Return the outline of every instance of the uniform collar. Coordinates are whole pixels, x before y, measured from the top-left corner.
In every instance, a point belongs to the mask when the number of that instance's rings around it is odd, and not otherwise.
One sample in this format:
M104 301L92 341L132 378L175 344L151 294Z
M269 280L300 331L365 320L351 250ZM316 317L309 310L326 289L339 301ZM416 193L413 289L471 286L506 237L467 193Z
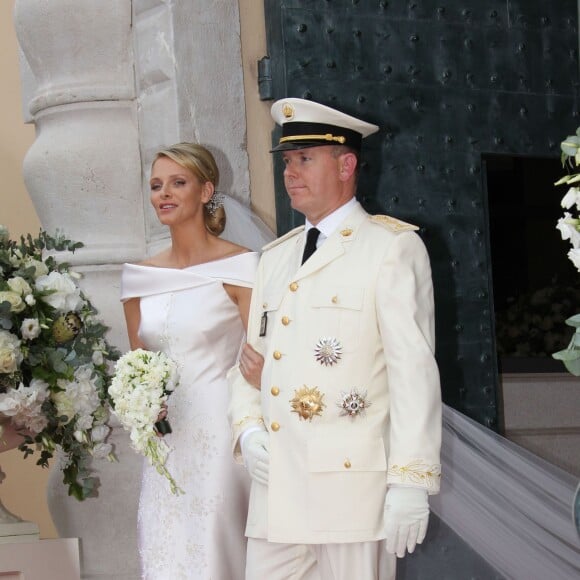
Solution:
M354 196L350 200L320 221L316 226L320 230L321 234L319 240L321 241L330 237L333 232L338 228L355 207L360 205ZM305 234L314 226L306 219L305 222Z

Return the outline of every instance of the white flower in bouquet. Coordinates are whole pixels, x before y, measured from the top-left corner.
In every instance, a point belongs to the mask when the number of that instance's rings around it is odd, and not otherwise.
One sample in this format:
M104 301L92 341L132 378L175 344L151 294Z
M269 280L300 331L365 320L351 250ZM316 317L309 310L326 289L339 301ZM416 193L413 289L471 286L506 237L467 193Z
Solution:
M107 390L111 377L112 365L119 355L105 340L106 327L99 322L94 308L77 284L78 275L65 263L59 263L54 252L72 252L83 246L59 235L55 237L41 231L37 237L22 236L19 243L10 239L6 228L0 225L0 421L7 417L23 437L19 447L26 457L39 453L38 465L46 467L58 446L64 456L63 481L68 487L69 494L80 500L93 496L98 480L91 475L91 458L114 459L111 446L104 441L102 427L109 417L109 400ZM94 428L99 429L93 438Z
M0 394L0 413L7 417L11 417L12 421L16 427L26 429L35 434L39 433L47 426L48 421L42 410L42 405L48 397L48 383L38 379L34 379L29 386L24 386L21 382L17 388L9 389L6 393Z
M32 340L36 338L40 335L41 329L39 321L35 318L25 318L22 322L20 329L21 335L25 340Z
M20 313L27 307L25 302L20 294L11 290L7 291L0 291L0 303L7 302L10 306L10 311L14 313Z
M572 246L567 255L580 273L580 190L576 185L580 180L580 128L578 128L575 135L569 136L561 144L561 158L563 167L568 170L568 174L557 181L555 185L567 184L571 186L560 202L564 209L575 209L576 217L569 212L564 212L564 217L559 219L556 226L560 233L563 240L569 240ZM553 358L561 360L569 372L580 377L580 313L567 319L564 323L576 329L567 348L552 354Z
M23 359L23 356L20 347L21 342L15 335L5 330L0 330L0 373L13 373L17 371Z
M80 289L75 283L70 274L53 271L46 275L38 277L35 284L37 289L42 292L49 292L40 298L44 301L60 312L76 312L85 304L80 294Z
M32 290L30 286L26 280L19 276L17 276L7 280L7 284L10 289L14 292L18 293L19 295L24 296L31 294Z
M176 363L163 353L138 349L125 354L116 362L115 373L109 391L113 404L115 414L124 428L128 430L133 448L146 457L159 473L168 479L172 494L183 493L165 466L169 448L164 440L158 436L155 425L169 395L178 386L178 369Z

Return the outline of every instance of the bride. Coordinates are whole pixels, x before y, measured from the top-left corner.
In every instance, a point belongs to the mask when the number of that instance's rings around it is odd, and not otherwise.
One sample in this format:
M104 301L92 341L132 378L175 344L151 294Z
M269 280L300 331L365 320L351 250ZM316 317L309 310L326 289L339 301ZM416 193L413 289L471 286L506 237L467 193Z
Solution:
M225 212L216 188L220 176L214 158L207 149L197 144L180 143L158 152L153 162L150 181L151 201L160 222L170 228L172 246L139 265L124 264L122 276L122 295L130 347L164 352L179 364L180 384L168 400L167 417L173 431L164 437L171 449L166 466L185 494L178 496L171 495L166 480L146 463L143 472L138 514L139 548L143 578L152 580L201 579L219 579L242 580L245 567L245 544L244 531L248 501L249 479L243 467L235 464L231 456L229 424L227 418L228 390L225 372L235 363L246 329L251 291L259 254L219 237L225 227ZM259 385L259 374L250 382Z

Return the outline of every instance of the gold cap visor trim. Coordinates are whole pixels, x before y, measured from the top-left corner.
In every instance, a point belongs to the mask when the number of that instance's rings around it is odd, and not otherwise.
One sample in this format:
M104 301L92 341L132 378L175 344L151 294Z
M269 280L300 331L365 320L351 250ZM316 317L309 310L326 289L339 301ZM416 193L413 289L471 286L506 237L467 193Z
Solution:
M337 142L341 144L345 144L346 138L343 136L336 136L331 134L327 134L321 135L309 134L311 135L305 135L287 136L280 138L279 142L280 144L291 141L306 140L317 140L333 142Z

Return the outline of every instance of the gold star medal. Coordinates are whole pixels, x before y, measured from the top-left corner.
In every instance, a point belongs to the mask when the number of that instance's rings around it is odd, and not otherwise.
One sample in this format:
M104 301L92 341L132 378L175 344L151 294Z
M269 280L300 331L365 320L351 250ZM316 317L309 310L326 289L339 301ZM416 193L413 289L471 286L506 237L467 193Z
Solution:
M300 419L312 421L313 416L321 416L324 406L323 400L324 394L319 391L317 387L310 388L305 385L301 388L295 390L294 397L290 400L292 411L298 414Z
M334 365L341 359L342 353L342 346L339 341L334 338L326 337L327 338L322 338L315 344L315 358L321 365L330 366Z

